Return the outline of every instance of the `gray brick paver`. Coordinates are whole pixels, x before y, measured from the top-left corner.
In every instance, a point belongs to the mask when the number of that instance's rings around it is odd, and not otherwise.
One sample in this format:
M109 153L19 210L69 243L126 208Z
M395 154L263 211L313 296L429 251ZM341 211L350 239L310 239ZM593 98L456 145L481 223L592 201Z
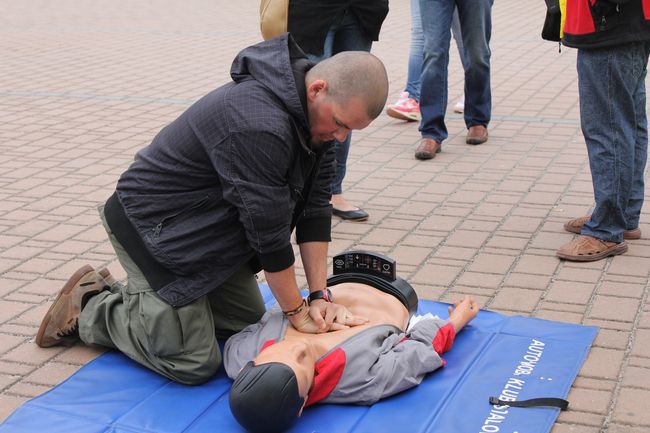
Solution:
M449 113L449 137L435 161L419 162L412 157L419 136L417 125L399 122L382 115L366 130L354 133L345 186L347 198L369 210L371 217L367 223L333 222L331 254L350 248L368 248L397 257L399 273L414 284L422 298L452 301L468 292L493 310L602 327L570 396L571 410L561 415L552 433L638 433L650 430L650 419L644 405L650 396L650 288L650 240L630 241L629 254L590 264L559 263L554 250L573 236L561 228L566 218L588 214L593 204L591 180L579 124L575 53L539 39L544 3L501 0L494 5L492 76L494 114L487 145L465 146L463 116ZM238 50L259 40L257 21L258 1L233 2L196 0L189 9L185 3L162 0L154 6L144 2L84 2L73 0L51 4L31 1L3 3L0 27L0 189L0 421L27 399L42 393L102 352L84 347L38 349L31 341L42 316L64 280L85 262L97 267L108 265L115 277L124 278L98 219L95 206L111 194L118 176L130 163L135 152L194 101L226 80L232 59ZM385 61L391 82L390 99L397 97L406 80L408 1L395 0L373 51ZM462 71L456 55L450 56L449 102L462 95ZM640 225L645 234L650 233L650 221L644 211ZM299 282L304 284L304 273L298 261Z
M613 421L616 422L631 424L639 426L645 426L646 429L650 428L650 413L647 409L647 404L650 398L650 391L643 389L623 387L616 404L613 414Z

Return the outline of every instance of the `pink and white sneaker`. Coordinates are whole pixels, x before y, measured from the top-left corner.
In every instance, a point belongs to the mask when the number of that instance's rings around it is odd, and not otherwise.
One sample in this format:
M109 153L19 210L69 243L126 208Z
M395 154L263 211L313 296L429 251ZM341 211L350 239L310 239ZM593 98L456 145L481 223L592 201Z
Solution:
M386 106L386 113L391 117L397 119L409 121L420 121L421 118L419 104L415 99L409 97L408 92L402 92L399 97L398 101L394 104Z

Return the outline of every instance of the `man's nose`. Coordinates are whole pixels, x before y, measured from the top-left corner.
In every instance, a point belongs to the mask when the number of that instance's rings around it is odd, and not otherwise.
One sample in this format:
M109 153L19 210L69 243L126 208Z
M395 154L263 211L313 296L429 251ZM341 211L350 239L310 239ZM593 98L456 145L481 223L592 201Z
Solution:
M350 131L345 128L341 128L336 130L333 134L337 141L341 142L345 141Z

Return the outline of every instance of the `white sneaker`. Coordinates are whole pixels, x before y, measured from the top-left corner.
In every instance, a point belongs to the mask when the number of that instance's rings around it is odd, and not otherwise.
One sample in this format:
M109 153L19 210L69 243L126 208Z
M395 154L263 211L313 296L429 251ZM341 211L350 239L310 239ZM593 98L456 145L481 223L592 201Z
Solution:
M464 96L458 100L454 106L453 111L456 113L462 114L464 111L464 104L465 106Z

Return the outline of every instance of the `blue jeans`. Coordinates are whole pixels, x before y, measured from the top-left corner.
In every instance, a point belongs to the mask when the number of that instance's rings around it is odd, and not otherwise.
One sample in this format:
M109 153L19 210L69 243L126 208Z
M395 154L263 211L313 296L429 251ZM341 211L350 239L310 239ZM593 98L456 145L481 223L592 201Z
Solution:
M419 102L420 98L421 84L421 78L424 55L424 37L422 29L422 22L420 10L419 0L411 0L411 41L409 51L407 82L405 90L409 96ZM451 28L452 34L456 44L463 67L466 68L466 61L464 57L464 52L457 9L454 9Z
M491 34L491 12L493 0L419 0L424 38L424 61L421 79L422 83L420 103L422 118L420 129L422 137L442 142L448 135L444 120L447 104L448 69L450 37L450 30L454 8L458 9L464 51L465 69L465 104L464 117L466 126L482 125L487 126L491 117L490 60L491 52L489 46Z
M647 127L645 79L650 49L650 42L636 42L607 48L588 50L579 49L577 56L581 125L587 148L594 192L595 206L590 221L584 225L581 233L607 241L623 242L623 231L637 228L644 197L644 171L646 163L648 138Z
M324 43L324 53L320 56L316 56L308 54L309 59L315 62L323 60L343 51L370 51L373 42L371 38L367 36L361 27L356 17L353 13L346 11L339 21L336 21L329 30ZM336 171L335 178L331 187L332 194L341 194L343 180L345 176L347 159L351 140L351 132L343 142L335 141L336 163Z

